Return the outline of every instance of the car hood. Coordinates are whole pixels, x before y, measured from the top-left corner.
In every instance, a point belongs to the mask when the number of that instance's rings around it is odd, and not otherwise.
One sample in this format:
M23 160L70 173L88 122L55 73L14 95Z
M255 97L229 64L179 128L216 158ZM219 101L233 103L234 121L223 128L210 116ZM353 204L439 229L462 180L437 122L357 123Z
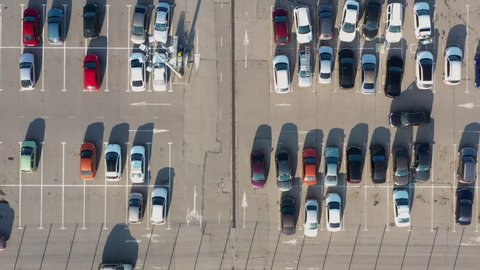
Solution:
M168 39L168 32L166 31L159 31L155 30L154 33L154 39L159 42L164 43L166 43Z
M277 181L277 185L280 191L288 191L292 189L292 182L291 180L289 181Z

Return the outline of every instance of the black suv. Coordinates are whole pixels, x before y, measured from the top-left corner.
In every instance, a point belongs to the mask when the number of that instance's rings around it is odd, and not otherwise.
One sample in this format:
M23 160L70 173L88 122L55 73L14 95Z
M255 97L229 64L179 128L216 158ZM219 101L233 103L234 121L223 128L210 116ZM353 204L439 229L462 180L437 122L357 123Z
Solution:
M414 165L414 177L416 181L425 181L429 180L430 176L431 164L431 145L427 143L416 143L414 149L415 156Z
M295 218L295 202L293 198L289 197L283 197L281 200L280 210L281 214L281 223L282 233L286 235L291 235L295 234L295 230L296 225Z
M467 225L471 224L472 212L473 195L472 191L466 188L462 188L457 190L457 198L455 215L456 217L456 222L461 225Z
M400 95L401 91L401 85L403 73L403 61L400 57L396 56L392 56L387 59L386 74L386 80L384 88L385 95L388 97L395 97Z
M354 51L348 48L344 48L339 51L339 67L340 87L343 89L349 89L354 87L355 79L355 62Z
M362 35L366 40L371 41L377 37L379 27L379 23L381 16L381 4L375 1L372 1L367 4L364 18L363 27L363 31Z
M85 38L98 38L99 34L98 4L86 4L83 9L83 34Z
M386 178L387 162L386 156L385 153L385 149L382 145L378 144L375 144L370 146L370 152L371 156L370 159L371 169L371 173L372 181L375 183L384 183Z
M357 183L361 182L362 174L362 150L360 147L356 146L351 146L347 148L347 181L351 183Z
M389 120L391 126L394 127L406 127L414 125L418 125L431 122L430 121L430 113L428 112L419 111L415 112L394 112L390 113Z

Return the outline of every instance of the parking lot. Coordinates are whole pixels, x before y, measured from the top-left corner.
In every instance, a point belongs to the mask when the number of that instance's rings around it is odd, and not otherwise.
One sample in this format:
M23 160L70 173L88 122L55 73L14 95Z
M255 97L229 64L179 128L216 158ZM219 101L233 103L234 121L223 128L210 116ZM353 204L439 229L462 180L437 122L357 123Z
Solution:
M0 167L0 197L10 204L2 209L1 233L8 236L7 248L1 254L4 269L94 269L102 262L123 262L132 264L137 269L468 269L476 269L480 244L478 195L476 183L472 225L460 226L454 220L458 149L466 144L478 147L480 95L474 85L474 55L479 52L479 35L473 22L478 15L480 6L468 0L451 2L429 1L433 14L433 44L419 45L413 33L413 1L405 1L402 41L385 47L383 33L385 18L381 22L380 38L367 43L358 32L354 42L344 43L334 39L320 44L317 33L310 45L313 57L313 85L307 88L297 88L298 45L292 32L288 47L276 47L273 41L271 14L274 7L287 8L291 24L293 6L306 3L315 22L317 5L311 1L234 1L234 39L231 39L231 1L169 1L174 6L170 33L195 54L195 60L181 78L171 76L167 92L153 92L150 79L145 92L136 94L130 90L129 56L140 49L130 41L130 29L135 1L87 1L100 5L101 33L99 39L87 40L82 35L82 8L86 1L8 1L0 3L0 103L1 109L0 149L4 154ZM415 142L429 142L433 148L431 181L409 185L412 202L410 228L396 228L393 221L392 191L394 182L390 155L386 184L374 184L370 179L370 160L364 161L362 182L356 185L345 182L346 163L342 159L339 185L335 187L302 186L300 177L302 168L301 152L304 147L314 147L321 153L319 175L324 173L324 150L327 145L337 145L344 154L348 145L363 145L364 157L369 157L368 146L373 142L382 144L389 150L401 145L410 150ZM290 149L296 168L294 187L288 194L297 202L297 232L293 237L280 234L279 200L283 196L276 186L274 155L279 146ZM325 229L325 211L321 211L319 235L313 239L303 237L304 200L315 197L324 208L324 195L332 191L340 193L344 204L342 232L330 233ZM331 85L319 85L317 49L319 45L333 46L335 58L339 48L354 48L357 63L356 81L354 90L341 90L338 84L338 62L336 58ZM385 61L391 55L401 55L405 62L401 96L394 99L384 97ZM26 7L34 7L41 11L43 24L40 46L23 48L21 17ZM418 90L415 84L415 55L418 49L431 51L436 59L433 90ZM444 51L448 44L457 44L464 52L461 84L454 87L443 83ZM94 141L99 151L99 169L95 180L87 182L80 180L78 165L80 144L85 141ZM291 65L293 93L280 95L273 92L272 58L278 54L288 55ZM396 129L389 126L388 113L399 110L427 110L432 112L433 122L419 127ZM51 7L59 7L66 12L66 43L61 46L51 46L46 39L46 14ZM171 198L166 225L149 224L150 194L155 186L167 187ZM376 53L378 61L377 91L374 96L361 95L359 88L361 83L360 57L366 53ZM149 177L145 184L132 184L129 178L128 154L132 145L145 145ZM18 57L23 51L35 54L37 84L34 91L18 91ZM91 53L98 54L101 65L101 87L98 93L83 92L83 56ZM255 149L267 152L268 181L265 189L253 190L250 183L250 152ZM122 180L114 183L105 181L104 151L107 143L122 144ZM19 165L20 143L27 139L35 139L40 145L39 169L33 174L20 173ZM147 201L142 224L127 225L127 201L130 192L141 192ZM336 31L340 25L343 0L336 7ZM232 63L234 63L235 95L232 100ZM138 1L153 7L157 1ZM232 120L236 132L232 141ZM385 17L386 0L381 13ZM318 24L314 23L314 33L318 32ZM235 50L232 62L232 40Z

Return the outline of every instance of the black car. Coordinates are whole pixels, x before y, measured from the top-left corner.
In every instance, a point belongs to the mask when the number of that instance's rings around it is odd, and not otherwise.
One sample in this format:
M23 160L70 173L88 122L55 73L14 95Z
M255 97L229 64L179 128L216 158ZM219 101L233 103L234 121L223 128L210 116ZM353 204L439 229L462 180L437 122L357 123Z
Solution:
M415 112L394 112L390 113L389 120L391 126L394 127L406 127L414 125L418 125L431 122L430 121L430 113L428 112L419 111Z
M455 216L456 214L456 222L461 225L467 225L471 224L472 212L473 195L472 191L466 188L462 188L457 190L457 198Z
M83 9L83 33L85 38L98 38L99 34L98 4L86 4Z
M400 148L396 148L393 154L394 156L393 164L394 176L395 185L402 186L407 185L409 182L409 155L408 150L402 147L398 147Z
M414 170L414 177L416 181L425 181L429 180L430 176L431 164L431 145L426 143L417 143L419 144L415 144L414 153L415 151Z
M344 48L339 51L339 65L340 87L343 89L349 89L354 87L355 79L355 62L354 51L348 48Z
M319 37L320 40L328 40L332 39L333 35L333 6L330 4L321 4L318 9L319 27L320 30Z
M378 144L373 144L375 145L371 145L370 150L371 158L370 156L371 172L372 181L375 183L384 183L386 178L387 162L387 160L385 154L385 149L382 145Z
M370 41L376 38L376 37L378 33L379 26L379 22L381 17L381 4L375 1L372 1L367 4L364 18L363 27L363 36L366 40Z
M387 97L395 97L400 95L401 91L401 85L403 73L403 61L400 57L396 56L392 56L387 60L386 73L386 79L384 91Z
M361 182L362 174L362 150L360 147L356 146L351 146L347 148L347 181L351 183L357 183Z
M295 220L295 202L293 198L289 197L283 197L281 200L280 210L281 214L281 223L282 233L286 235L291 235L295 234L296 221Z

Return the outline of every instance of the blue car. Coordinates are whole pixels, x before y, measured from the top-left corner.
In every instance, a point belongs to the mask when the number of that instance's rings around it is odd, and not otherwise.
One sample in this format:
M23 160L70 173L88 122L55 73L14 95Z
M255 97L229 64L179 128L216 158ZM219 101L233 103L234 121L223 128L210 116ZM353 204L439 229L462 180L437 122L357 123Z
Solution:
M475 87L480 88L480 54L477 54L475 57Z
M48 40L51 45L62 45L64 40L63 29L64 25L64 13L62 9L56 8L52 8L48 13Z

